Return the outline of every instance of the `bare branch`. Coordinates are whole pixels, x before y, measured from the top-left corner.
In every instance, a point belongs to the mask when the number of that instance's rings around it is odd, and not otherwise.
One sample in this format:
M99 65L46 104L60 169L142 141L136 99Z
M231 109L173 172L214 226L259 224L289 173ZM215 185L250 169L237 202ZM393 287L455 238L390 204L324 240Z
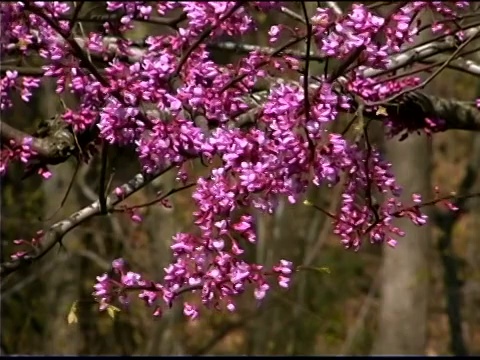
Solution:
M480 64L479 64L472 60L461 58L456 58L456 59L450 62L447 66L447 67L455 70L464 72L472 75L479 76L480 76ZM429 60L424 60L419 62L423 63L433 63L433 61ZM440 59L442 59L442 61L446 61L445 56L440 56Z
M476 107L468 103L454 100L455 99L436 98L432 96L426 95L433 107L431 111L431 114L445 121L444 127L448 129L458 129L465 130L480 131L480 110ZM427 113L426 115L431 115Z
M474 40L476 36L480 33L480 29L473 29L477 31L471 33L467 40L462 43L446 60L441 66L437 69L426 79L421 83L411 88L406 89L387 99L379 101L374 103L370 103L369 105L379 105L383 103L387 103L399 98L403 95L409 92L424 88L426 85L445 69L448 65L461 51L465 47L472 41Z
M64 253L65 254L60 254L57 258L47 264L38 271L33 272L28 276L17 282L10 288L4 289L3 285L1 290L2 294L1 299L2 302L6 300L16 293L21 290L30 283L36 280L46 273L48 273L56 267L63 265L62 263L66 262L70 257L69 255Z
M175 17L169 17L151 16L147 19L140 18L136 18L135 21L159 25L167 26L175 29L179 23L187 19L186 13L182 12L179 16ZM76 21L84 23L100 23L120 21L123 15L122 13L116 12L118 13L100 14L96 14L77 16ZM59 16L58 18L62 20L71 20L72 18L68 16Z
M85 2L84 1L80 1L80 2L75 8L72 18L70 19L69 26L70 31L73 31L73 29L75 25L81 10L84 5Z
M241 53L248 53L256 51L262 54L269 55L273 55L276 49L269 47L250 44L245 44L228 41L226 42L221 42L211 43L207 44L207 48L212 49L219 50L223 50ZM309 54L310 61L314 61L323 62L326 58L310 51L310 54L303 52L289 49L285 49L281 55L287 55L303 60L305 60Z
M363 71L363 76L372 78L380 76L399 69L418 61L422 60L449 50L455 50L459 44L456 44L454 38L450 36L441 41L434 41L418 47L409 50L397 55L391 57L388 62L385 70L368 68ZM465 31L465 39L469 41L470 38L477 36L480 32L480 26L478 26Z
M16 72L21 76L43 76L44 72L43 68L38 67L18 66L11 65L3 63L1 63L0 66L0 74L5 75L7 71Z
M98 198L97 195L86 182L86 178L89 170L89 165L85 164L80 164L80 168L78 173L77 182L78 187L83 195L90 201L94 201Z
M296 20L305 24L305 19L299 14L286 7L281 7L281 12Z
M74 213L67 218L52 225L45 233L37 248L32 253L28 254L17 260L6 261L0 264L0 281L3 281L7 275L41 258L51 250L60 242L66 234L89 219L93 217L101 214L100 203L98 200L90 205ZM111 211L113 207L136 192L141 189L153 180L173 168L172 165L151 174L143 174L139 173L128 182L119 187L122 195L118 196L116 192L112 192L106 199L107 210Z
M335 13L336 14L340 16L343 15L343 12L339 6L336 1L326 1L327 6L329 6Z

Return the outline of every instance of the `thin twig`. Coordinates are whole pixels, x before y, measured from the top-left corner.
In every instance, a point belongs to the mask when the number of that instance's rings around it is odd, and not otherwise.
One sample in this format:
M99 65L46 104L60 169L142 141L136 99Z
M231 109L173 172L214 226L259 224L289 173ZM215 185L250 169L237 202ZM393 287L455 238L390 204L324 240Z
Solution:
M98 193L99 198L100 210L101 214L107 214L107 209L105 193L105 186L106 176L107 162L108 148L108 144L106 140L102 140L101 159L101 165L99 183L99 195Z
M285 44L274 51L270 56L270 57L274 57L281 53L288 48L302 41L307 37L303 36L299 38L294 38ZM236 77L231 80L225 85L220 90L219 92L222 93L229 88L240 81L244 79L247 75L248 74L244 74ZM269 63L269 61L262 61L261 63L257 65L257 69Z
M207 37L227 19L236 11L241 7L242 3L241 1L237 1L233 7L224 15L221 17L215 25L207 27L198 38L187 50L180 59L178 64L172 77L177 77L180 73L181 69L191 54Z
M336 15L341 16L343 15L343 12L340 7L337 3L336 1L326 1L325 3L334 11Z
M283 7L283 5L280 9L282 13L283 13L296 20L305 24L305 19L299 14L293 11L286 7Z
M391 102L397 99L408 92L412 92L416 90L421 89L427 85L430 82L447 67L450 62L459 54L461 50L467 46L470 42L474 40L477 35L480 31L479 32L475 32L452 53L444 63L442 66L441 66L431 75L424 81L418 85L411 88L405 89L401 91L395 95L387 99L370 103L366 103L366 105L371 106L375 106Z
M310 137L307 128L308 124L310 120L310 111L309 88L309 74L310 58L309 56L311 48L312 32L313 28L309 20L307 9L304 1L302 1L301 4L304 17L307 29L306 42L306 54L305 65L303 75L304 104L305 114L305 120L306 122L305 127L305 131L311 153L312 158L314 157L315 149L315 145L313 141Z
M75 9L72 17L70 20L69 25L69 29L70 33L73 32L73 27L74 29L75 24L78 19L79 14L82 8L85 3L84 1L80 1L80 2L77 6L74 1L74 3Z
M159 197L158 198L148 202L141 204L127 207L123 207L118 209L114 209L111 211L118 212L123 212L127 210L130 210L137 209L150 206L158 203L163 201L164 200L168 197L176 193L187 189L192 187L196 185L196 183L191 183L181 187L172 189L164 195Z

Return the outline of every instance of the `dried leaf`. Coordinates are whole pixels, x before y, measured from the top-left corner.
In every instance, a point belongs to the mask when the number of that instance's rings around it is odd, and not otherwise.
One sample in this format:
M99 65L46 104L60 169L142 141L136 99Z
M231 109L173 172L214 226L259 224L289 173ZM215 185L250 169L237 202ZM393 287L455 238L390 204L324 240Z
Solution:
M379 106L379 107L376 112L377 117L378 116L380 115L384 116L388 116L388 115L387 111L385 107Z
M67 323L70 325L76 323L78 323L78 318L76 314L77 310L77 305L78 301L75 301L72 305L67 316Z

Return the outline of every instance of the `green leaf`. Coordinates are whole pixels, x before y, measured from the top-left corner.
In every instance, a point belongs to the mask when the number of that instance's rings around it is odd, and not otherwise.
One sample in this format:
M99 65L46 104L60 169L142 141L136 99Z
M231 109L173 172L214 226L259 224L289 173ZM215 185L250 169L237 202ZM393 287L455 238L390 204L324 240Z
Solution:
M116 312L120 312L120 309L112 305L109 305L106 310L107 310L108 315L113 319L115 318L115 314Z
M303 266L301 265L297 267L297 271L304 270L312 271L317 272L329 274L331 274L331 272L329 268L327 267L323 267L307 266Z
M312 206L313 204L308 200L304 200L303 204L307 206Z

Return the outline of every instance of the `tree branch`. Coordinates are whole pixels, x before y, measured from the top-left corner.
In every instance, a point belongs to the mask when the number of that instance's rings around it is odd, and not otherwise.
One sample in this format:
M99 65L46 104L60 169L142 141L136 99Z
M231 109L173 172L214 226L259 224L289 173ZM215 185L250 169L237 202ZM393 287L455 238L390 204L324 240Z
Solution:
M448 129L460 129L465 130L480 131L480 110L475 106L470 105L470 104L452 99L438 98L431 96L425 95L433 106L431 111L426 113L427 116L435 116L445 121L445 127Z
M427 43L423 45L406 51L402 53L391 56L386 69L378 69L368 68L363 71L363 75L367 77L377 77L399 69L403 67L441 53L447 51L456 49L457 45L453 36L448 36L440 40ZM228 41L226 42L211 42L206 45L211 49L218 49L243 53L248 53L255 50L267 55L272 55L276 49L269 47ZM146 51L143 46L143 42L139 42L136 46L129 46L128 62L136 62L141 61ZM107 36L103 38L103 46L111 56L119 53L116 37ZM284 49L283 53L302 59L307 58L305 52ZM480 25L469 29L465 31L465 37L475 36L480 30ZM74 40L82 49L86 48L87 39L75 35ZM319 61L325 61L324 57L310 53L310 60ZM66 41L59 36L58 41L61 42Z
M188 18L185 12L183 12L176 17L169 17L151 16L147 19L139 18L135 18L134 21L166 26L176 29L177 25ZM120 21L124 14L121 12L114 12L116 13L102 14L93 14L86 16L77 16L76 20L77 22L94 23L98 23L102 24L106 22L113 22ZM63 20L72 20L72 17L63 15L58 17L58 19Z
M67 218L52 225L45 233L37 248L33 252L26 255L17 260L6 261L0 264L0 282L4 280L6 276L27 265L41 258L51 250L56 244L60 242L66 234L87 220L93 217L101 214L100 202L97 200L90 205L74 213ZM113 207L147 185L150 182L173 168L172 165L151 174L146 175L139 173L128 182L120 186L121 193L120 197L116 192L112 192L106 199L107 210L111 211Z
M366 68L361 74L365 77L374 78L402 68L413 63L450 50L454 50L463 43L471 38L475 38L480 32L480 26L475 27L464 31L466 40L457 44L453 36L446 37L442 40L430 42L418 47L413 48L399 54L390 57L385 69Z
M444 99L425 95L417 90L407 101L403 101L399 104L385 106L390 109L389 114L394 112L398 115L406 114L413 117L423 123L425 116L444 120L443 130L454 129L480 131L480 112L475 106L453 99ZM391 57L386 69L378 69L368 68L363 71L363 76L370 77L380 77L416 62L422 62L431 57L447 51L457 49L461 44L456 43L453 36L447 36L435 41L427 43ZM247 53L255 50L265 54L272 55L276 52L274 48L230 42L218 42L207 44L210 49L217 49ZM58 156L58 146L48 139L34 139L34 150L50 159L56 159L57 163L64 161L66 157ZM480 66L472 61L458 58L452 60L450 65L470 72L474 74L480 74ZM285 48L284 53L304 60L308 57L310 61L324 61L322 56L314 55L292 50ZM145 51L141 46L130 46L129 51L128 62L138 62L143 58ZM116 37L105 37L102 42L111 55L119 54ZM11 127L4 128L2 124L2 140L6 135L10 138L25 138L25 133L21 137L21 132L10 131ZM464 39L472 39L480 33L480 25L466 30ZM72 42L76 44L79 48L84 49L87 41L81 37L74 37ZM24 75L31 75L36 74L35 69L26 69ZM253 116L244 116L242 123L249 123L248 118L253 119ZM173 24L180 18L167 20ZM344 77L339 77L340 82L346 81ZM42 73L42 69L38 69L38 73ZM65 40L59 36L59 41ZM253 110L249 115L255 115ZM23 69L18 67L17 71ZM309 86L317 86L313 84Z
M475 106L455 99L447 99L424 95L421 91L416 91L417 98L424 97L423 105L412 97L408 100L390 107L400 114L406 113L411 114L413 109L422 110L413 115L420 121L425 121L419 117L424 115L428 117L443 119L446 123L442 126L444 130L453 129L475 131L480 131L480 111ZM394 71L413 63L422 61L443 52L455 49L457 45L452 37L445 37L444 39L432 42L391 57L386 69L379 70L371 68L363 70L363 75L367 77L378 77ZM207 44L212 49L219 49L247 53L254 50L271 55L275 53L275 48L230 42L218 42ZM480 75L480 66L473 61L458 58L453 60L451 65L464 68L473 73ZM139 61L143 56L145 50L138 46L131 46L130 53L129 61ZM113 53L117 52L116 40L112 37L106 37L103 44ZM480 26L476 26L465 31L465 39L475 37L480 31ZM286 54L305 60L308 54L299 51L285 50ZM308 58L313 61L324 61L323 57L316 55ZM86 42L82 39L75 39L81 46ZM243 123L249 123L245 117ZM346 81L341 76L339 81ZM312 83L310 86L315 87Z
M327 6L331 8L335 13L338 16L342 16L343 14L343 12L339 5L338 5L336 1L326 1Z
M441 130L457 130L480 131L480 110L471 102L460 101L455 99L449 99L428 95L421 91L416 91L405 95L400 103L384 105L389 115L401 119L406 119L413 124L419 125L425 123L425 118L436 119L440 119L444 122L440 126Z
M245 44L229 41L223 42L214 42L207 44L207 49L220 50L224 50L228 51L241 53L246 54L251 52L256 51L262 54L276 56L272 54L274 54L276 49L271 47L255 45L251 44ZM313 51L308 54L304 52L289 49L285 49L280 56L288 55L302 60L306 60L307 55L311 61L316 61L321 62L325 61L325 57L319 55L314 53Z
M38 157L45 161L45 163L54 165L65 161L71 156L75 147L75 140L72 134L67 131L60 131L56 132L50 136L43 138L34 137L15 128L0 120L0 129L1 139L8 147L8 145L12 139L17 145L22 145L26 140L32 139L30 145L32 150L36 152Z

